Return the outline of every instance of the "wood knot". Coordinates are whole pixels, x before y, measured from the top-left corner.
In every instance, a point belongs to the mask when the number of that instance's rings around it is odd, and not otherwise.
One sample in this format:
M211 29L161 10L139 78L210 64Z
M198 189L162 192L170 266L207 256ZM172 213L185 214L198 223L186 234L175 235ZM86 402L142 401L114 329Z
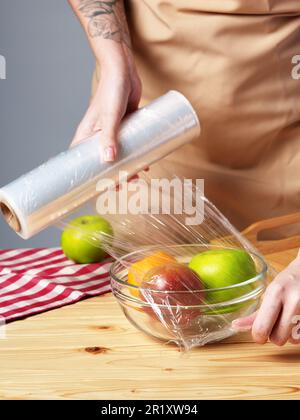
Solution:
M93 346L95 347L89 347L85 348L85 351L88 353L96 355L97 354L104 354L111 350L110 349L105 347Z

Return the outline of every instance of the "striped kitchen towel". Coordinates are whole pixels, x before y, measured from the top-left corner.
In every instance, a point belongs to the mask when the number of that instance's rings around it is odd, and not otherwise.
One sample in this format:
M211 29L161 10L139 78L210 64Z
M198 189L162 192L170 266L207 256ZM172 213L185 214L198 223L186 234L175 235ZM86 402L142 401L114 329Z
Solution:
M100 264L78 265L67 259L59 248L50 249L34 249L0 250L0 317L4 318L6 322L18 319L73 303L85 297L99 295L110 291L109 270L112 260L108 258Z

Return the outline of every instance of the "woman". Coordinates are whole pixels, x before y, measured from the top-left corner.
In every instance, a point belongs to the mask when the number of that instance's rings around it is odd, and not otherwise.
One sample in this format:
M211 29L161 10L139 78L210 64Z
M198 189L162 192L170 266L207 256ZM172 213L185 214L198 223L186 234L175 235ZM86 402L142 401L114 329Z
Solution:
M81 141L101 128L104 141L101 145L104 160L113 161L117 153L117 133L122 116L138 107L143 85L143 104L171 89L177 89L186 95L199 113L203 130L199 139L165 159L164 165L155 164L151 170L155 176L163 175L163 170L190 178L204 178L206 194L239 229L257 220L299 210L300 126L300 82L292 77L293 57L300 53L300 5L298 0L133 0L124 3L122 0L69 0L85 29L97 61L97 66L93 83L93 97L87 112L78 128L73 143ZM258 315L235 321L235 329L252 328L254 340L264 344L268 339L281 346L288 341L296 343L300 341L292 336L293 316L300 314L300 256L269 285Z

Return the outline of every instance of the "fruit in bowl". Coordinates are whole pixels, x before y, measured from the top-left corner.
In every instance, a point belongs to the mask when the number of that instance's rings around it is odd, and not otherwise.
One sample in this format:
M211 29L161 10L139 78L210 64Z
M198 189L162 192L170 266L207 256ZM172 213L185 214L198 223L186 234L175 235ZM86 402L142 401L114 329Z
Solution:
M198 275L188 267L179 263L169 263L155 268L147 272L141 284L142 293L145 297L149 296L149 302L161 305L184 305L182 306L197 305L203 303L203 285Z
M212 249L200 253L192 257L188 267L200 276L204 284L205 289L212 289L206 293L206 301L208 305L232 300L251 292L253 286L249 284L238 286L240 284L255 277L257 275L255 264L252 258L246 251L237 249ZM234 309L231 305L222 309L215 311L219 313L230 311ZM225 288L224 290L212 290Z
M241 291L237 292L239 296L234 303L224 301L220 293L224 290L216 290L219 299L213 299L214 290L206 290L205 280L198 275L200 287L193 295L199 294L199 304L189 306L179 305L178 313L182 314L180 319L176 318L176 312L170 316L166 315L167 307L160 306L163 317L159 318L155 312L155 303L152 308L142 296L145 292L141 290L139 285L136 290L141 292L139 296L133 298L131 290L135 287L130 287L127 280L128 270L128 263L134 264L144 259L145 254L149 255L154 253L153 246L127 255L113 264L111 268L111 278L112 290L126 317L133 326L151 337L168 342L173 341L185 347L205 344L222 340L234 334L230 323L238 317L247 316L254 312L259 306L260 299L266 288L268 280L267 272L268 268L262 257L250 252L246 259L252 267L250 274L255 274L244 287L234 284L231 288L243 289L247 288L247 292L242 296L240 296ZM167 246L162 250L167 254L179 256L177 262L182 264L186 267L194 257L209 250L224 250L229 249L206 244L195 244ZM154 286L153 272L149 271L146 275L145 281L150 282L149 294L158 306L161 299L162 290L161 276L159 276L159 287ZM187 297L174 290L173 296L180 295L180 299ZM163 265L173 265L174 261L160 265L160 271ZM221 303L211 304L215 300L219 300ZM158 275L154 266L154 274ZM174 304L171 308L175 310L176 306ZM229 286L223 282L222 286ZM224 292L230 290L225 288ZM254 263L248 258L252 259Z
M239 285L256 276L256 266L251 256L245 250L224 248L206 250L192 256L188 266L180 263L172 256L162 251L153 254L132 264L128 273L128 283L138 286L138 289L131 289L131 294L152 306L144 306L143 311L159 319L164 322L176 324L180 327L188 327L196 317L202 314L208 315L223 314L237 311L252 303L251 299L246 299L247 302L229 303L229 301L250 294L253 289L253 284ZM190 308L190 306L199 306L199 308Z
M189 306L194 306L203 304L204 296L202 282L198 275L185 265L177 263L170 263L157 267L149 271L144 277L141 287L140 292L146 302L153 306L146 309L148 313L154 315L168 325L174 327L179 326L182 328L188 327L192 320L201 314L199 308L189 308Z
M169 254L163 251L158 251L148 256L133 263L128 270L128 284L135 286L140 286L143 281L145 276L151 269L162 266L165 264L173 262L177 262L176 258ZM132 295L136 297L140 296L138 289L131 288L130 290Z
M103 246L103 241L110 242L113 236L113 231L112 227L108 221L102 217L97 215L87 215L76 218L67 224L61 236L61 246L64 253L67 257L77 263L82 264L97 263L102 261L105 257L107 255Z

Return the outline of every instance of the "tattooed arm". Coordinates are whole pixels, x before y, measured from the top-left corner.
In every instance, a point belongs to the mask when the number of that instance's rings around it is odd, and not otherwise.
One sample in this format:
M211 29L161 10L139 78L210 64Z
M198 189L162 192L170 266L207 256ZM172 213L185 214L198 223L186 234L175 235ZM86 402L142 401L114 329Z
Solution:
M79 10L88 20L87 29L88 33L92 38L96 37L100 37L113 40L117 42L125 42L130 48L130 37L124 9L123 1L113 0L115 1L106 1L82 0Z
M123 0L68 0L84 28L98 64L101 69L101 77L94 96L86 113L78 128L72 143L75 144L90 136L97 131L101 131L101 147L103 161L113 161L117 153L117 137L121 120L126 113L135 110L138 106L141 94L141 83L137 73L132 54L130 36L124 7Z

